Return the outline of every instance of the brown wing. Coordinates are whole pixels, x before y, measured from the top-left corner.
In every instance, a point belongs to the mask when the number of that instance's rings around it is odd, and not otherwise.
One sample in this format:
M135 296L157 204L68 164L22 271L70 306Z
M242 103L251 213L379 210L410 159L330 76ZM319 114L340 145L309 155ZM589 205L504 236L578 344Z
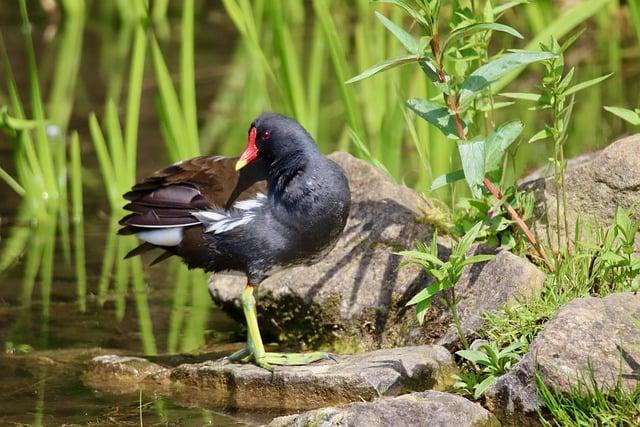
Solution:
M255 198L257 193L266 194L266 169L261 161L255 161L245 167L238 172L235 167L238 157L208 157L202 156L183 161L157 172L136 185L122 197L130 202L123 207L132 212L119 221L123 228L119 230L119 234L133 234L144 229L194 225L200 223L191 215L192 211L215 208L227 210L237 201ZM144 244L130 252L132 256L153 248L153 245Z

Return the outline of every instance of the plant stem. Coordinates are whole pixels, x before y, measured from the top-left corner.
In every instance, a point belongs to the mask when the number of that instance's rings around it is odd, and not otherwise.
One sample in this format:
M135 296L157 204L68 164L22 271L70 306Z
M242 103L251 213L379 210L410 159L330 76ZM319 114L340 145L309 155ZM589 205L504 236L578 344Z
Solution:
M464 349L469 350L469 344L463 329L458 313L457 308L457 304L455 296L455 291L452 287L451 292L451 298L445 293L445 301L448 309L451 311L452 321L455 327L460 338L461 343Z
M494 197L503 203L512 220L517 224L549 270L553 272L553 267L531 231L524 221L520 216L506 200L500 190L485 176L483 180L483 184ZM458 96L452 93L448 95L443 94L446 103L450 111L453 115L457 136L463 141L467 139L464 130L464 126L458 112ZM436 66L438 70L439 79L442 83L446 82L446 74L442 66L442 62L439 58L440 52L440 48L438 39L434 37L430 44L433 54L436 59Z

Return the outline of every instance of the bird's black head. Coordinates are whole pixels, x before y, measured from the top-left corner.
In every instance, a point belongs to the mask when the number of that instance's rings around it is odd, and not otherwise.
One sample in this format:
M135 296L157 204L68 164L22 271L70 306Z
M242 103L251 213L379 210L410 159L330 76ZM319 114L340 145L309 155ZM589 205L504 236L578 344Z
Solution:
M239 169L257 159L263 160L267 165L271 165L295 160L317 152L317 148L313 139L308 133L295 119L275 113L263 113L252 123L249 132L247 146L235 168Z

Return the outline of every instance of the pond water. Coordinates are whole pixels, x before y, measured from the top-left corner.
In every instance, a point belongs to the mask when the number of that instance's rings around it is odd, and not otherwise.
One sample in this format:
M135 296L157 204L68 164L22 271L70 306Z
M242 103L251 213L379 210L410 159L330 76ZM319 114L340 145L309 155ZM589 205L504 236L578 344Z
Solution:
M62 424L117 425L152 425L251 425L269 420L273 415L257 413L233 413L222 408L200 409L182 407L156 396L138 395L113 395L97 392L84 385L81 379L82 364L75 362L61 370L44 361L48 350L54 350L46 360L63 360L71 358L81 349L100 348L104 351L144 354L174 351L213 352L211 357L220 357L228 351L219 351L219 345L242 339L241 326L215 308L208 297L205 275L199 275L190 288L175 280L178 268L177 263L165 262L153 268L144 268L145 280L142 292L134 290L126 277L119 285L114 278L115 270L108 272L106 289L100 290L109 236L116 236L98 175L95 157L84 148L90 147L86 120L90 111L100 108L106 89L105 76L94 69L100 61L100 25L89 25L85 28L75 105L70 120L70 128L79 129L83 142L83 163L89 166L85 192L86 288L80 298L76 266L67 256L59 237L52 238L48 224L32 225L27 211L21 220L17 217L21 200L4 184L0 185L0 249L4 259L12 242L19 243L20 255L0 277L0 366L0 425L58 425ZM234 44L235 32L217 2L201 9L205 16L196 27L196 49L198 81L198 102L204 110L217 91L216 78L229 60ZM166 164L167 160L162 150L155 149L161 137L158 128L153 95L143 93L140 135L139 175L146 175ZM16 2L2 1L0 5L0 27L21 93L28 93L23 35L17 8L10 6ZM34 39L45 88L51 79L52 58L48 53L54 43L45 41L45 32L50 24L42 13L33 12ZM0 135L0 166L11 171L12 156L6 140ZM176 56L175 37L164 41L170 56ZM38 2L29 2L30 10L39 11ZM174 31L176 16L168 23ZM216 37L211 37L211 25L215 26ZM0 75L4 87L4 76Z

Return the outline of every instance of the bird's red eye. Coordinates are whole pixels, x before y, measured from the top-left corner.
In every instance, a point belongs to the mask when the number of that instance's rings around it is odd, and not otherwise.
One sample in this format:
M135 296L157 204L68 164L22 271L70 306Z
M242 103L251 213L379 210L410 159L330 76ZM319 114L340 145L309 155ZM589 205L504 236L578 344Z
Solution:
M263 136L262 134L262 139L265 141L269 140L271 137L271 133L268 131L264 131Z

